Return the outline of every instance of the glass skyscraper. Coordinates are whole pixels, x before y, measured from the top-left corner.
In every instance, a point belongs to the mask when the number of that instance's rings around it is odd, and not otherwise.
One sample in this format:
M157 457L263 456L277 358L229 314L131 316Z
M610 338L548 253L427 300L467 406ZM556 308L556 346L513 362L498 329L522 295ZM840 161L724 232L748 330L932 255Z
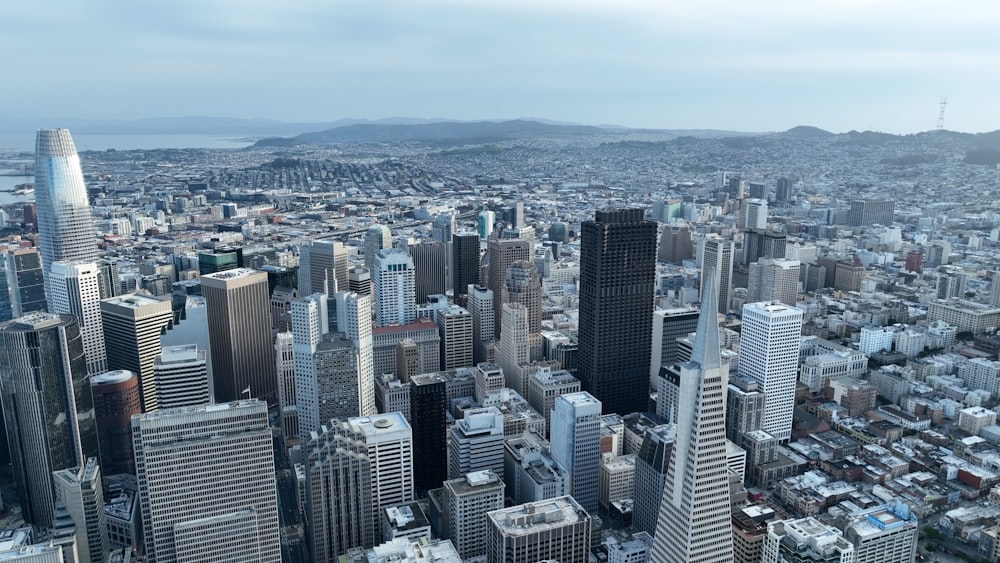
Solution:
M96 234L78 155L72 138L68 129L41 129L37 131L35 155L35 181L38 227L44 276L47 290L52 264L56 261L96 261L99 257Z

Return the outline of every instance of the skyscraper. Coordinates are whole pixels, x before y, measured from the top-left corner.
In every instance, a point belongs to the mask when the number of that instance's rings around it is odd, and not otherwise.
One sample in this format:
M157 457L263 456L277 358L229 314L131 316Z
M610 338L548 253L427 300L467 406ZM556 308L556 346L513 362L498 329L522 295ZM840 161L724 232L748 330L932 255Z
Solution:
M37 312L3 323L0 328L0 391L13 471L22 503L22 513L26 521L42 528L51 527L54 517L53 508L55 503L51 478L52 472L84 465L87 458L98 455L98 442L91 391L81 333L75 317Z
M531 260L531 247L527 241L519 239L489 239L488 244L488 273L487 286L493 294L494 332L494 337L498 339L500 335L502 306L505 290L504 286L508 267L515 262Z
M163 330L171 324L172 318L171 302L139 294L128 294L107 299L101 301L101 318L105 338L113 344L107 347L108 352L108 368L114 370L127 370L136 374L139 380L139 387L144 413L157 409L156 388L153 367L155 357L161 352L160 337Z
M747 302L774 301L780 302L790 306L795 306L797 299L800 268L800 260L794 260L763 258L758 261L749 265L749 285L747 297Z
M600 421L602 406L601 402L587 392L579 392L556 397L551 416L550 432L551 436L551 449L553 458L567 468L571 476L570 494L589 512L598 513L598 491L600 456Z
M456 305L450 305L436 309L435 314L435 320L438 326L441 340L441 355L440 366L442 370L446 370L474 365L473 360L473 317L467 310Z
M530 347L527 314L527 309L522 303L505 303L502 307L502 325L501 336L496 353L496 361L503 369L508 387L513 389L523 396L528 396L526 382L522 377L522 371L519 366L530 361Z
M652 344L650 370L650 378L652 382L660 374L661 367L669 367L677 362L679 346L677 340L695 331L699 314L697 309L690 307L685 308L657 309L653 314Z
M131 416L142 413L138 379L134 373L124 370L107 372L91 377L91 387L93 399L101 465L104 471L111 475L126 473L131 474L135 473L131 428Z
M79 563L103 563L107 560L109 548L108 532L106 528L101 471L96 458L90 457L83 466L55 471L52 476L54 487L58 497L66 507L76 527L78 544Z
M479 284L480 260L480 238L476 232L460 232L454 234L452 238L452 271L453 294L457 300L460 295L468 294L468 286Z
M850 210L848 214L848 226L870 226L876 224L887 226L891 225L894 220L895 201L887 199L865 199L861 200L852 200Z
M365 235L362 249L365 260L365 266L370 270L374 272L375 258L381 250L392 248L392 241L391 232L387 226L380 224L375 224L368 228Z
M495 216L496 218L495 212L488 210L480 211L477 217L477 233L482 240L486 240L490 238L494 230Z
M337 328L352 345L358 356L358 369L356 385L358 393L358 416L368 416L376 413L374 394L374 372L372 310L372 296L346 291L338 291L332 298L336 303Z
M413 261L415 284L415 298L417 303L422 304L426 303L429 295L444 295L446 288L445 284L448 258L446 245L436 240L423 240L418 243L408 245L408 251Z
M196 344L168 347L155 357L153 368L157 394L158 408L170 408L206 404L210 402L210 394L205 351L198 349Z
M403 251L398 249L381 250L375 257L375 262L372 271L375 293L375 321L378 326L384 326L395 323L404 324L412 322L416 317L416 287L413 259Z
M146 558L157 563L196 561L255 561L276 563L280 561L279 531L272 435L268 425L267 404L256 399L163 410L134 417L132 422Z
M96 262L75 262L57 261L50 266L50 273L48 302L51 311L58 314L70 314L77 317L83 339L89 374L96 374L107 370L107 364L104 333L101 318L100 273Z
M40 252L35 248L22 248L10 251L6 255L6 268L7 282L10 290L12 314L14 318L33 312L47 310L47 303L45 289L46 278L44 277Z
M643 209L607 209L596 211L595 220L583 222L581 238L579 326L579 378L583 387L602 403L606 412L624 414L646 411L649 400L649 365L651 354L651 338L657 243L657 222L645 220ZM589 511L590 506L581 502Z
M636 457L635 477L634 484L633 527L637 530L655 534L663 495L666 475L676 434L676 427L672 425L663 425L648 429L644 436Z
M540 278L534 263L526 261L518 261L511 264L507 269L505 276L503 303L520 303L524 305L527 311L528 325L528 333L535 334L541 332L542 302Z
M725 416L727 374L720 357L715 283L717 279L713 269L706 268L703 286L706 298L703 302L691 361L672 367L679 381L676 436L667 468L660 511L657 520L652 559L659 563L678 562L715 562L730 561L733 556Z
M277 383L268 310L269 305L266 273L242 268L201 276L202 291L207 307L215 401L220 402L231 402L248 396L261 398L273 404L277 403Z
M414 484L417 489L425 491L439 487L447 476L447 451L446 434L447 408L448 407L446 381L442 375L437 373L429 373L411 377L410 402L411 413L420 413L420 416L411 416L411 423L413 431L413 458L420 461L414 465Z
M50 277L51 266L54 262L78 260L95 261L99 256L94 225L79 158L72 138L68 129L41 129L37 131L35 153L35 193L38 217L38 228L43 269L47 288Z
M468 473L489 469L502 479L504 474L504 417L497 407L492 406L465 410L463 419L457 421L450 429L448 448L448 474L451 479L461 478Z
M766 229L768 209L767 201L762 199L752 198L745 201L745 224L739 226L745 229Z
M504 502L504 482L490 470L468 473L460 478L444 481L443 494L447 535L452 541L463 560L485 556L487 552L487 514L492 511L502 509Z
M732 289L733 242L716 236L709 236L704 240L703 253L701 263L704 272L712 271L717 278L713 286L717 288L718 294L716 298L718 312L724 314L728 312ZM700 300L704 303L707 299L705 293L706 281L704 273L701 279L701 291Z
M798 370L799 352L803 312L797 308L774 302L747 303L743 308L739 358L739 373L757 382L765 395L766 409L763 430L782 441L790 440L795 396L795 388Z
M473 318L473 362L477 364L482 362L493 361L492 344L495 339L495 332L494 327L495 317L493 309L493 291L483 286L478 285L468 287L468 308Z
M295 383L294 342L293 332L279 332L275 337L275 359L278 378L279 408L281 415L281 426L283 435L286 439L299 437L299 427Z
M319 240L300 247L298 282L299 295L307 295L318 292L332 292L338 289L345 289L349 286L348 261L347 251L341 242L335 241Z
M686 223L684 224L672 224L664 227L660 240L660 245L658 251L658 259L663 262L674 263L678 264L685 260L693 258L694 254L694 247L692 242L690 229Z

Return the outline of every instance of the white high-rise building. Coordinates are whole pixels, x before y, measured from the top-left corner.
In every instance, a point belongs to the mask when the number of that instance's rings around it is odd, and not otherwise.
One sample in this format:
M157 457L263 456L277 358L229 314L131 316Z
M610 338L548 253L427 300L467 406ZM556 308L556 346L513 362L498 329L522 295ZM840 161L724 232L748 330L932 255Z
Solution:
M449 478L457 479L468 473L489 469L502 479L504 475L504 417L497 407L490 406L465 410L464 418L456 422L450 429L448 451Z
M702 303L691 361L673 366L670 371L678 383L677 419L676 434L667 465L651 560L660 563L680 562L709 563L732 561L733 554L725 414L728 370L721 360L718 328L715 284L717 279L711 268L706 268L704 291L708 299Z
M292 332L282 332L275 335L275 355L276 369L278 376L279 407L281 418L282 431L285 438L299 438L298 414L296 405L295 384L294 337Z
M109 547L108 533L106 528L101 471L96 458L89 458L84 466L53 472L53 483L58 499L62 501L70 515L76 527L78 563L104 563L107 559Z
M803 314L800 309L775 302L747 303L743 308L739 358L739 373L759 383L766 397L766 406L763 430L782 441L790 440L799 358L799 351Z
M254 561L279 563L280 553L273 438L268 423L267 403L257 400L162 410L136 416L131 420L147 560L162 563L206 561Z
M378 532L380 519L379 515L382 508L398 505L414 500L413 472L412 433L411 427L404 417L398 411L389 413L348 419L347 424L357 439L364 443L371 466L372 483L373 517L376 521L373 525L376 532L376 537L380 537Z
M300 435L306 436L320 428L324 421L320 419L316 367L313 356L328 330L328 296L323 293L315 293L308 296L302 297L292 302L291 309L295 374L295 391Z
M337 327L353 345L358 355L358 379L357 383L359 412L359 416L368 416L376 413L374 389L374 374L372 316L372 296L345 291L340 291L335 294L336 305Z
M891 350L896 330L892 327L867 326L861 328L858 349L867 356L883 350Z
M530 361L530 346L527 310L526 305L519 303L503 303L502 308L501 320L502 324L500 340L496 355L496 363L502 368L506 378L507 386L513 389L523 396L528 395L525 373L519 366Z
M551 416L550 434L552 455L556 460L569 470L571 477L571 494L588 512L596 514L598 509L600 450L601 402L587 392L579 392L556 397Z
M794 307L797 301L800 264L799 260L794 260L767 258L761 258L760 260L749 265L749 285L747 297L747 302L775 301Z
M746 222L743 228L748 229L766 229L768 212L768 204L766 200L758 199L748 199L745 204L746 208Z
M205 404L210 402L210 396L206 355L205 350L199 350L196 344L167 347L154 359L154 377L159 408L170 408Z
M480 211L477 217L477 231L481 239L484 240L488 239L492 234L494 229L495 217L496 217L495 212L488 210Z
M375 294L375 321L378 326L384 326L396 323L403 324L413 322L416 317L415 269L412 258L404 251L399 249L389 249L378 251L372 270Z
M717 279L715 286L718 292L718 312L724 314L728 312L732 290L732 272L734 252L734 241L722 239L716 235L709 235L699 247L702 252L701 258L702 272L714 271ZM706 299L704 289L706 285L705 275L703 274L701 280L701 293L700 298L703 303Z
M95 375L107 370L107 361L101 311L100 272L97 263L84 261L76 262L59 261L51 263L48 282L48 304L50 312L61 314L71 314L77 317L82 335L89 373Z

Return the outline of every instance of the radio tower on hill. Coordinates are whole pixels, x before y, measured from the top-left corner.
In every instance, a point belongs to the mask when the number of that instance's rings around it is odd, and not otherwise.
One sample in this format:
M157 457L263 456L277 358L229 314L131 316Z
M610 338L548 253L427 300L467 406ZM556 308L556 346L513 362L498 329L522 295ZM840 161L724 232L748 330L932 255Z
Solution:
M947 103L947 96L944 96L939 103L940 108L939 113L936 130L940 131L944 129L944 116Z

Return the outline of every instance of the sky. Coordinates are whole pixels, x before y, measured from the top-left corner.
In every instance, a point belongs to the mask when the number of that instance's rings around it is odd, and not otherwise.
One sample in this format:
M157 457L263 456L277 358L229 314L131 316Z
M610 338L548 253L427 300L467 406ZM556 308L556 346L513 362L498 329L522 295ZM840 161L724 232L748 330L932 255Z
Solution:
M941 99L946 96L945 129L974 132L1000 130L1000 3L995 0L659 0L159 0L7 0L0 15L0 117L127 119L192 115L318 122L346 118L421 117L471 120L522 117L651 128L776 131L809 124L836 132L858 129L907 134L936 128Z

